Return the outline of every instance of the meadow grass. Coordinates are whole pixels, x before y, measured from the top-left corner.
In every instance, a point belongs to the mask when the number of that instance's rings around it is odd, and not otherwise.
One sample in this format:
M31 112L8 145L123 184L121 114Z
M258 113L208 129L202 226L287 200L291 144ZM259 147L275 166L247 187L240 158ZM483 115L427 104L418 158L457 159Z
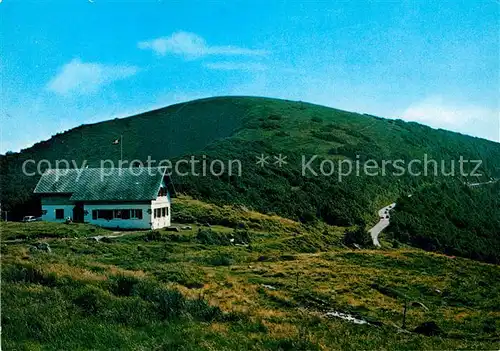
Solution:
M255 228L245 228L248 243L236 245L217 240L230 237L242 229L227 226L190 223L191 229L178 232L159 230L152 232L131 232L124 236L99 242L86 239L92 226L79 225L80 233L76 235L63 224L35 223L9 223L9 233L27 233L27 224L44 233L55 231L61 235L28 236L28 241L2 243L2 344L5 349L109 349L144 350L148 349L195 350L274 350L391 349L403 350L426 349L494 349L500 340L500 271L499 266L407 248L350 250L338 245L339 228L312 227L238 209L225 209L242 224L256 217L260 218ZM340 319L324 317L329 310L349 313L372 323L359 326ZM434 321L442 331L440 335L426 336L411 332L425 321ZM425 307L411 306L407 313L406 333L401 330L404 302L421 302ZM29 250L30 243L38 241L48 242L53 251ZM212 241L199 233L208 230L216 238ZM197 203L215 213L221 209ZM310 251L310 245L319 245L315 252Z

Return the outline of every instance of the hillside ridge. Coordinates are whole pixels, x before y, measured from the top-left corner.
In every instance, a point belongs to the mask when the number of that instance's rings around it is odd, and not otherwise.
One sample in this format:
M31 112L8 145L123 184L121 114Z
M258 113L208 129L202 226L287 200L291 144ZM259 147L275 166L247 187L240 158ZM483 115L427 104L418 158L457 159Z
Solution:
M39 145L49 142L53 139L76 131L82 128L99 126L115 122L122 122L126 123L129 119L145 117L157 114L170 112L169 110L177 108L182 108L187 105L208 102L215 102L219 100L232 99L256 99L280 101L290 103L294 103L307 105L330 109L334 111L345 113L355 114L385 121L396 120L403 121L402 119L382 117L368 113L349 111L314 103L297 100L293 100L258 96L242 95L230 95L226 96L216 96L197 99L177 103L141 112L128 116L119 117L91 123L85 123L67 130L58 132L48 139L39 141L30 146L20 150L19 152L13 152L13 154L18 154L31 151ZM419 122L413 121L404 121L406 123L412 124L428 128L434 131L440 131L448 133L452 133L466 137L481 140L497 144L500 143L492 140L470 135L441 128L435 128Z
M406 205L396 210L394 225L398 233L388 230L395 239L432 250L442 251L494 262L499 261L500 243L494 229L500 227L500 206L494 206L499 195L498 186L472 189L463 184L486 182L500 177L500 143L428 127L417 123L350 112L303 102L256 97L213 97L178 104L128 117L78 127L49 139L17 154L0 156L0 179L2 203L15 219L39 211L39 201L32 193L39 176L24 176L22 166L25 160L47 160L52 166L56 160L66 159L90 167L99 167L102 160L119 161L122 147L124 161L170 160L174 162L195 157L208 160L239 160L244 171L236 175L226 174L200 177L193 174L175 177L177 191L208 202L240 205L264 213L272 213L304 223L310 223L319 220L331 225L356 226L364 230L378 222L377 211L388 203L403 201ZM376 161L378 171L382 162L401 160L406 166L404 174L398 175L394 164L387 166L387 175L351 174L343 179L339 178L343 170L332 168L348 160L362 166ZM464 174L445 175L460 158L482 161L473 177L473 164L466 165ZM305 173L300 161L312 159L316 172L323 164L332 165L331 175ZM428 211L430 204L441 200L448 202L441 206L447 229L434 223L443 219ZM423 162L429 159L436 162L436 172L424 175ZM256 164L256 158L263 155L273 162L266 165ZM417 176L411 174L409 165L414 159L419 161L414 170L422 174ZM286 157L284 163L278 165L274 161L278 155ZM120 148L112 143L122 135L124 140ZM27 171L36 172L35 164L28 164ZM410 200L400 200L409 194L415 194ZM493 207L491 211L480 210L485 206Z

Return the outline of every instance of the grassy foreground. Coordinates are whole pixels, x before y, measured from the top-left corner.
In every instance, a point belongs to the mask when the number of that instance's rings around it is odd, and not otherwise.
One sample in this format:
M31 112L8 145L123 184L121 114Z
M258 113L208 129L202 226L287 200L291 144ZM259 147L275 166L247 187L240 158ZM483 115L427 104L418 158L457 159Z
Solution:
M2 346L4 350L77 349L172 350L258 350L407 349L495 349L500 341L500 270L498 266L407 248L372 250L351 250L341 246L343 228L322 225L308 226L275 216L262 214L231 206L219 207L181 197L176 204L177 219L188 224L192 229L179 231L130 232L122 237L97 241L84 238L106 232L90 226L40 223L2 223ZM412 331L425 321L434 321L440 329L439 335L425 336ZM332 311L348 313L371 323L360 325L324 315ZM406 317L406 331L401 329L404 301L424 304L410 307ZM35 243L49 243L52 252L32 248ZM4 239L27 238L21 242Z

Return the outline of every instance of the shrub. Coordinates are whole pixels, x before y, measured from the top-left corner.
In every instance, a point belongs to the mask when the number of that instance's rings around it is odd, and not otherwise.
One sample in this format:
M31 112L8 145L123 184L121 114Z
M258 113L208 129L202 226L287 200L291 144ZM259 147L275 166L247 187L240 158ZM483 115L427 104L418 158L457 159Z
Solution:
M147 241L160 241L164 240L163 236L162 235L159 231L148 231L144 236L144 240Z
M233 235L234 243L237 244L249 244L251 241L251 237L249 231L245 229L236 229L233 231Z
M201 227L198 231L196 238L201 244L208 245L228 245L230 244L230 240L227 236L226 234L217 232L211 229L201 229Z
M197 320L199 320L207 322L211 322L217 320L221 320L223 315L222 311L218 307L214 306L210 306L205 300L201 299L195 300L187 300L186 307L187 311L191 316Z
M83 312L89 315L93 315L97 313L97 311L106 306L106 302L104 296L103 291L97 288L93 287L87 287L81 292L73 299L73 303L77 306L81 308Z
M303 212L300 218L300 221L304 223L312 223L316 221L316 216L313 212L309 211L304 211L306 212Z
M354 229L347 230L344 235L343 242L344 244L348 246L352 246L356 244L363 246L370 246L372 243L369 233L365 230L363 226L362 226L357 225Z
M166 290L162 291L158 298L158 310L161 316L165 319L169 319L178 318L182 316L186 313L186 300L183 295L179 292L175 290Z
M203 278L201 272L197 270L187 270L182 266L177 269L166 271L158 271L154 273L157 279L163 282L174 282L185 286L189 288L199 288L203 287Z
M166 237L167 240L174 242L181 243L190 242L191 240L191 236L180 234L168 234Z
M276 114L273 114L269 115L268 119L271 120L281 120L282 118L282 116Z
M114 295L121 296L132 296L134 292L134 289L139 282L138 278L131 276L120 275L120 276L111 278L110 284L111 284L109 289Z
M260 126L262 129L269 130L279 129L280 128L280 124L276 122L272 121L265 121L261 123Z
M230 266L234 263L234 259L233 256L227 253L221 253L219 252L209 260L209 263L214 266Z

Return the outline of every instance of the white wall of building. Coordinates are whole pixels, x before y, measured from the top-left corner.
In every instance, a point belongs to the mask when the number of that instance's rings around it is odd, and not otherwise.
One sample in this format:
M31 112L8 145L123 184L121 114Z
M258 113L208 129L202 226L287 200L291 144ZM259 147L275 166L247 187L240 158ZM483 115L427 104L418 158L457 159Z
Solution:
M170 200L170 196L166 196L158 197L157 199L152 201L151 204L152 214L151 212L152 224L152 229L156 229L171 226L171 211L170 207L171 202ZM167 208L165 217L154 218L155 209L159 209L160 208Z

